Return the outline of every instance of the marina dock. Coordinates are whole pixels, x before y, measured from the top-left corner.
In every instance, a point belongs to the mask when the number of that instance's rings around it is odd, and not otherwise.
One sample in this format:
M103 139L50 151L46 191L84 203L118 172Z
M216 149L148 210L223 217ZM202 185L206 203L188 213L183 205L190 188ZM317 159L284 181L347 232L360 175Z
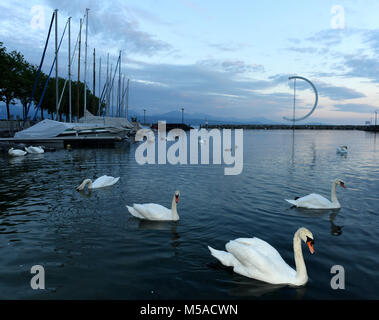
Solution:
M42 139L38 138L21 139L13 138L0 138L0 146L7 147L14 145L18 145L22 144L24 145L43 146L47 148L52 148L61 149L65 148L69 145L74 148L79 148L110 147L110 148L114 147L118 144L128 141L128 138L124 139L118 136L102 137L62 137L46 138Z

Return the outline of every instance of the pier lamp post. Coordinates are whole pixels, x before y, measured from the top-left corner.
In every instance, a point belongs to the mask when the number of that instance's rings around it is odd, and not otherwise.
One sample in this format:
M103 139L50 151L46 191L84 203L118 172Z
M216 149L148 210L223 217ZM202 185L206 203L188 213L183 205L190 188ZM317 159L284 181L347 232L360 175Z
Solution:
M146 109L144 109L144 126L146 123Z
M377 124L377 111L375 111L375 127Z
M184 108L181 108L182 112L182 124L184 124Z

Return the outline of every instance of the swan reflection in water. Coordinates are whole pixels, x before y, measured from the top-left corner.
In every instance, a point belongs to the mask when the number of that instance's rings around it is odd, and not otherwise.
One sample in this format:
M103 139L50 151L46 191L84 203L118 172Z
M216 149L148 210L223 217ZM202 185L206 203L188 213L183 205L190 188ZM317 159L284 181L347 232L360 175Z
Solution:
M140 219L133 217L129 217L128 220L128 224L134 224L136 221L138 224L138 228L141 230L167 231L171 231L171 245L175 248L179 247L180 243L179 238L180 240L180 236L177 231L177 227L179 223L179 221L155 221Z
M301 216L306 217L317 217L321 218L327 216L329 213L330 231L331 235L334 236L338 236L342 235L342 230L343 226L335 225L334 221L338 214L340 210L340 208L336 209L326 210L321 210L309 209L292 207L291 210L295 210L296 213Z
M286 288L290 290L295 292L296 296L295 299L301 300L304 296L306 292L306 286L294 287L284 284L276 285L267 283L250 278L243 277L235 273L232 268L224 266L221 263L213 262L208 264L209 267L216 270L221 270L230 273L231 277L231 281L221 281L226 285L230 287L229 293L231 296L247 298L248 297L262 297L267 296L267 298L271 298L268 296L281 289L285 290Z
M93 193L92 189L88 189L88 188L86 189L78 190L78 192L82 197L87 198L91 198L92 196L92 191Z

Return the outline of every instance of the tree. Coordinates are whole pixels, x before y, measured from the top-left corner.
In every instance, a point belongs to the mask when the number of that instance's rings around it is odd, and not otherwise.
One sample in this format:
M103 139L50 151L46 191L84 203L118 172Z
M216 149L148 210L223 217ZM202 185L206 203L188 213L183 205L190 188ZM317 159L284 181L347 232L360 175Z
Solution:
M16 94L16 98L18 98L21 103L23 107L23 116L25 117L27 112L27 108L32 94L33 87L37 74L38 68L30 64L22 58L21 64L21 68L19 80L19 89Z
M5 51L5 55L2 57L3 61L3 69L1 85L0 92L1 100L5 102L7 110L7 115L9 121L10 118L10 105L15 104L15 100L20 91L20 87L19 83L23 66L23 62L24 60L22 54L16 51L12 51L12 52L8 54Z

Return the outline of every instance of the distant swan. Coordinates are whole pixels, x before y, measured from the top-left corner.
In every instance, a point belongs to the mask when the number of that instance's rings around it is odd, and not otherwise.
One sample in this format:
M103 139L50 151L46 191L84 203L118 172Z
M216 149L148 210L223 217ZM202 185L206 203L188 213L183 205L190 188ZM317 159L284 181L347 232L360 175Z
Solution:
M176 191L173 198L171 210L161 205L153 203L143 204L133 204L133 207L127 206L129 212L135 217L142 219L160 221L175 221L179 220L179 216L177 212L177 204L179 201L180 192Z
M82 183L81 185L76 188L78 191L83 190L86 185L89 184L88 187L89 189L93 189L105 187L113 185L119 181L120 177L115 178L111 176L103 175L95 180L93 183L91 179L85 179Z
M341 146L337 147L337 153L344 154L348 153L347 152L348 147L346 146Z
M24 151L19 149L14 149L13 147L8 150L8 154L15 157L18 156L24 156L27 152Z
M233 267L234 272L250 278L272 284L285 284L299 286L306 284L308 280L307 272L302 252L301 239L308 245L311 254L314 254L314 239L312 233L307 229L303 227L298 229L295 234L293 240L294 256L295 260L296 270L292 268L285 262L276 249L266 242L258 238L239 238L228 242L225 247L227 251L216 250L208 246L211 254L225 266Z
M33 154L40 154L44 153L44 149L40 146L36 147L32 146L28 147L25 147L25 149L28 153Z
M285 200L288 202L297 207L313 209L337 209L341 207L336 195L336 186L339 185L344 188L346 188L344 182L339 179L335 179L332 185L331 192L331 201L322 196L318 194L313 193L306 196L300 198L296 198L295 200Z

